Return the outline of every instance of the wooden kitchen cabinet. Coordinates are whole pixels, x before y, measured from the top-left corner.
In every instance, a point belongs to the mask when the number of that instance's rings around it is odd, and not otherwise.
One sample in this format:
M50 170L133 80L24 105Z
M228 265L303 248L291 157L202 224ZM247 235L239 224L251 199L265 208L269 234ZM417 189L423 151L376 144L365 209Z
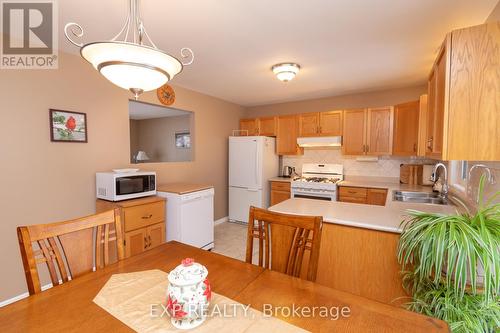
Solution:
M366 153L370 155L392 155L393 135L393 107L382 107L380 108L369 108L367 111L367 116Z
M458 30L452 32L449 79L446 83L446 89L449 89L448 98L448 106L445 110L449 113L445 116L444 138L443 157L447 160L483 160L496 161L500 160L500 21Z
M442 157L444 121L445 109L449 106L445 102L448 92L446 88L446 76L450 74L447 69L450 61L451 36L448 35L439 52L435 63L429 77L428 86L428 107L426 127L426 156L434 158L441 159Z
M147 229L147 236L149 244L148 245L148 249L150 249L160 245L165 242L165 223L160 223L149 226Z
M499 96L500 76L499 66L500 52L500 22L493 22L487 24L456 30L447 35L441 47L428 79L428 105L426 127L426 156L446 160L500 160L500 147L497 143L500 136L500 100Z
M367 204L385 206L386 201L387 197L387 189L377 189L371 188L367 190Z
M342 129L343 125L342 121L343 117L342 118L343 112L341 111L325 111L327 112L308 113L299 115L299 137L324 136L342 136Z
M342 153L348 155L361 155L365 154L366 128L366 109L356 109L352 110L345 110L343 118L343 136Z
M344 111L343 130L343 143L342 150L345 155L392 155L393 125L393 116L394 112L393 107L381 107L377 108L346 110Z
M125 249L125 257L129 257L155 247L165 242L165 225L166 221L165 216L165 198L155 197L147 197L116 202L112 202L98 199L96 202L96 212L101 212L116 208L120 208L121 219Z
M299 155L303 154L303 149L297 145L297 138L299 134L299 121L298 116L294 115L288 115L284 116L279 116L278 119L277 133L276 146L276 150L278 155Z
M298 116L299 120L299 137L305 137L318 136L319 134L319 113L308 113L306 114L301 114Z
M270 205L272 206L277 204L283 201L287 200L291 198L291 183L289 182L271 181L271 194Z
M265 136L276 136L277 130L277 117L272 116L274 117L262 117L258 118L259 126L258 135Z
M346 202L364 204L376 205L380 205L385 206L387 195L387 189L371 188L360 187L350 186L339 186L338 191L338 200L341 202Z
M416 155L423 157L426 153L426 131L427 125L428 103L428 96L429 95L425 94L420 96L419 101L419 114L418 137L418 142L417 146L418 154Z
M125 257L128 257L139 254L143 252L147 249L147 230L144 228L136 230L125 233L125 239L124 237L125 247Z
M340 111L328 111L319 113L319 131L320 135L325 136L342 136L343 132L343 111L339 110Z
M259 119L255 118L251 118L253 119L241 119L240 122L240 127L241 135L255 136L259 135Z
M418 150L419 127L420 107L420 100L395 105L394 108L393 153L392 154L396 156L418 156Z

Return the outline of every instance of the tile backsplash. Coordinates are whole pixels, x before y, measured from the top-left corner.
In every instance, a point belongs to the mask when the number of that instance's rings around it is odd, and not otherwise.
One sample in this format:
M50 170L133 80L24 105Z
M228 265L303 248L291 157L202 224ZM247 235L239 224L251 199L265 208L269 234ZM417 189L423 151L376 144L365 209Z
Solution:
M435 164L437 161L420 158L411 158L382 156L376 161L357 161L355 156L350 156L342 155L340 146L335 148L313 149L305 148L303 156L283 156L282 165L291 166L296 168L296 172L300 174L303 163L329 163L342 164L344 167L344 175L349 176L365 176L391 178L399 178L400 172L400 164Z

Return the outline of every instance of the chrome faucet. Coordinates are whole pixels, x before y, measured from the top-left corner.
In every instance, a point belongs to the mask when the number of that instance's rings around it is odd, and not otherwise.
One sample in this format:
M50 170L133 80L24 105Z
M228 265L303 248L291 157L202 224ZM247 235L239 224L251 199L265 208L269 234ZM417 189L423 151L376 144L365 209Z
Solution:
M445 200L447 200L448 192L448 183L447 169L446 165L440 162L441 163L437 163L434 167L433 174L434 172L434 180L437 181L437 169L438 171L439 167L442 167L444 171L444 178L441 192L441 197Z

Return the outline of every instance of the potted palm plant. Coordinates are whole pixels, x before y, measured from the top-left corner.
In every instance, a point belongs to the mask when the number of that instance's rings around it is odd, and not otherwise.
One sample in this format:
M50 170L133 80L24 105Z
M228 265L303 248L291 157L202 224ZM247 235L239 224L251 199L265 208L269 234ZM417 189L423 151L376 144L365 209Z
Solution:
M403 271L403 285L412 298L406 305L408 309L447 321L453 333L470 332L496 332L500 326L500 203L495 203L500 192L493 195L489 200L485 201L483 197L485 178L483 175L479 183L478 199L479 205L476 214L468 213L453 215L427 213L413 210L408 211L408 217L402 223L403 231L400 238L397 255Z

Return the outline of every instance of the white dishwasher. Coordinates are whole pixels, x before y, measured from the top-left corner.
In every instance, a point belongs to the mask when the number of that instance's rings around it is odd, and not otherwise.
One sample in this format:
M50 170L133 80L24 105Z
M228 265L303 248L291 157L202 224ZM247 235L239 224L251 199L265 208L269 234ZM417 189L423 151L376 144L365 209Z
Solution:
M174 240L203 249L208 250L214 248L214 188L182 194L158 191L157 195L167 199L166 204L166 241Z

